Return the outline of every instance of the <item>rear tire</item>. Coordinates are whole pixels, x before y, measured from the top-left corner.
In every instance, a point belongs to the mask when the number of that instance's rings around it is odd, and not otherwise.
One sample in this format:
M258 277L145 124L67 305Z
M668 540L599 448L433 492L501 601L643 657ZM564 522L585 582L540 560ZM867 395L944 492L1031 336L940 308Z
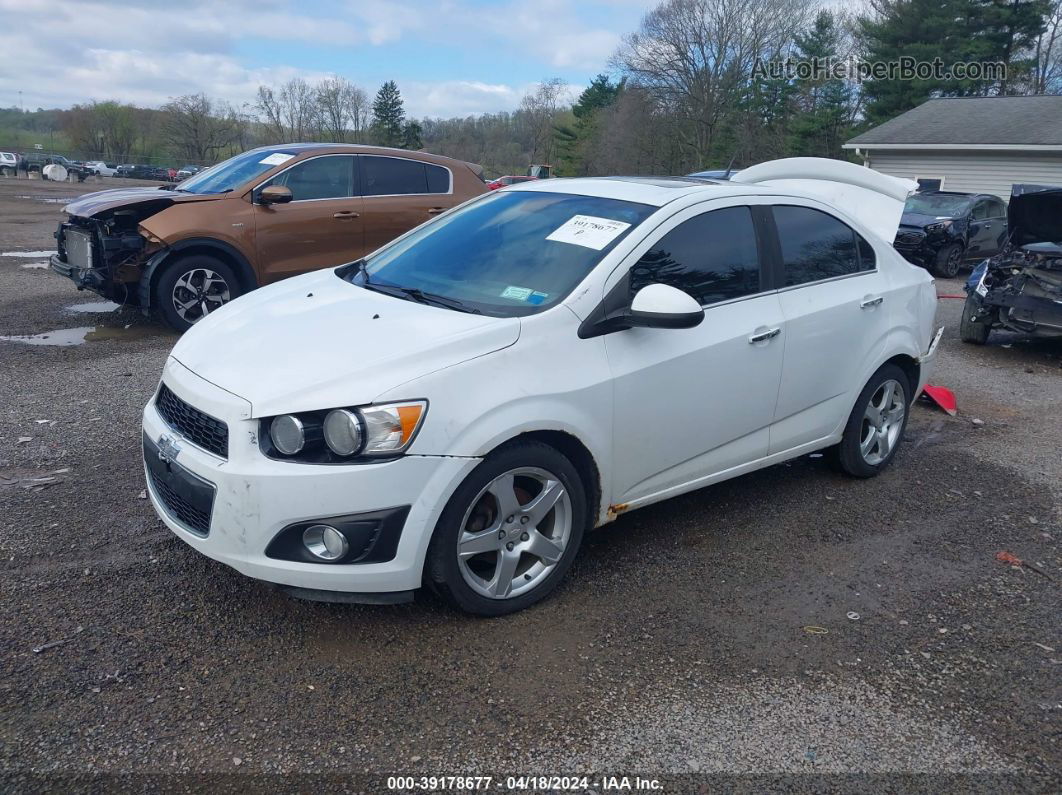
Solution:
M841 441L835 450L834 458L840 469L848 475L859 478L874 477L890 463L901 443L908 419L912 391L906 375L897 365L885 364L873 375L859 395L845 428Z
M972 291L966 298L960 322L960 337L963 342L979 345L986 344L991 331L990 325L977 320L976 316L981 305L981 299Z
M506 445L487 456L454 492L438 521L428 550L424 577L427 584L450 604L466 612L483 616L499 616L519 611L545 598L562 582L578 552L587 523L586 494L581 478L572 463L554 448L534 440Z
M192 254L181 257L166 265L155 281L152 298L153 305L160 318L171 328L182 333L204 317L242 294L242 288L235 272L226 262L208 255Z
M963 247L959 244L951 244L940 250L937 254L934 272L939 276L943 278L953 278L958 275L963 259Z

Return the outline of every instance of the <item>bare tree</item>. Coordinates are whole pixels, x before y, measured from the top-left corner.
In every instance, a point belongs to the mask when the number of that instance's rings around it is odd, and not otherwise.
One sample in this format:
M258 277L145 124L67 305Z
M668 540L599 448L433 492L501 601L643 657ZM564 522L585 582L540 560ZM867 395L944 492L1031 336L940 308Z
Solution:
M324 137L334 142L359 141L368 125L370 105L366 92L343 77L329 77L315 87L315 101L317 120L316 126Z
M1035 64L1033 94L1049 94L1062 93L1062 0L1054 0L1049 13L1045 19L1045 30L1038 38L1035 50Z
M521 101L520 112L528 134L528 139L532 163L549 163L552 156L554 139L553 126L555 118L562 108L567 90L567 84L559 78L552 78L541 83L534 93L525 95Z
M310 140L317 137L318 130L317 126L318 118L314 88L302 78L293 78L276 90L267 86L259 86L256 106L274 143Z
M796 32L808 25L813 0L667 0L643 18L640 30L626 38L614 61L629 77L631 82L648 90L660 106L686 123L677 129L685 145L702 161L707 160L722 122L741 99L757 59L772 60L786 52Z
M162 136L175 153L201 163L211 162L238 137L238 126L235 111L225 103L213 101L204 94L180 96L163 106Z

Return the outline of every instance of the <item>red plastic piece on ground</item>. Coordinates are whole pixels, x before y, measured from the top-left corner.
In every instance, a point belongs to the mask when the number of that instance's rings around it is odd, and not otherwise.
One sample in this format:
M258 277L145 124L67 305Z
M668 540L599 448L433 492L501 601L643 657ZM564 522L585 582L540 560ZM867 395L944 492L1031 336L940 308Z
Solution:
M967 296L966 295L948 294L938 294L937 297L939 299L949 299L966 300Z
M957 402L954 394L950 389L939 386L933 386L927 384L924 388L924 392L930 399L951 416L957 415Z
M1001 551L996 554L996 559L1001 562L1014 566L1021 566L1024 562L1008 551Z

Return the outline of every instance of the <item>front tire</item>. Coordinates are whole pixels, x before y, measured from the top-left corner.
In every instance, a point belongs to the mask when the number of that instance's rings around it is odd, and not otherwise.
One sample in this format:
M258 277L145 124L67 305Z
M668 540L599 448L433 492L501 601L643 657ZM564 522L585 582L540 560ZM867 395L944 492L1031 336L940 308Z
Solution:
M847 423L840 443L836 449L836 461L842 471L854 477L865 478L876 476L892 459L901 442L906 427L911 399L911 388L904 372L897 365L885 364L873 375L860 394Z
M963 342L980 345L986 344L991 331L991 326L976 319L981 303L980 299L972 291L966 298L960 322L960 338Z
M174 330L182 333L208 314L242 294L242 290L235 272L228 264L217 258L207 255L194 254L178 258L167 265L157 279L153 291L153 304L161 319Z
M455 491L439 519L427 554L425 579L436 592L454 606L466 612L484 616L499 616L522 610L548 596L563 580L579 549L588 519L585 489L578 473L569 460L555 449L539 442L528 441L509 444L488 455Z
M963 259L963 247L959 244L952 244L940 250L937 254L936 262L934 270L937 275L943 278L953 278L958 275Z

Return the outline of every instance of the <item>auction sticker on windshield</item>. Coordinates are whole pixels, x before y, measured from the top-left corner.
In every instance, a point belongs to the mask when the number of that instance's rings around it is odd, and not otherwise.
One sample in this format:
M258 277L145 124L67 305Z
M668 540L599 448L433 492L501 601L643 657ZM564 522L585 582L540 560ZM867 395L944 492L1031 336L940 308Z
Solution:
M547 240L577 245L597 250L601 250L632 225L631 224L610 219L584 215L575 215L547 236Z
M294 155L281 152L277 152L267 156L258 162L261 164L276 165L283 164L294 157Z

